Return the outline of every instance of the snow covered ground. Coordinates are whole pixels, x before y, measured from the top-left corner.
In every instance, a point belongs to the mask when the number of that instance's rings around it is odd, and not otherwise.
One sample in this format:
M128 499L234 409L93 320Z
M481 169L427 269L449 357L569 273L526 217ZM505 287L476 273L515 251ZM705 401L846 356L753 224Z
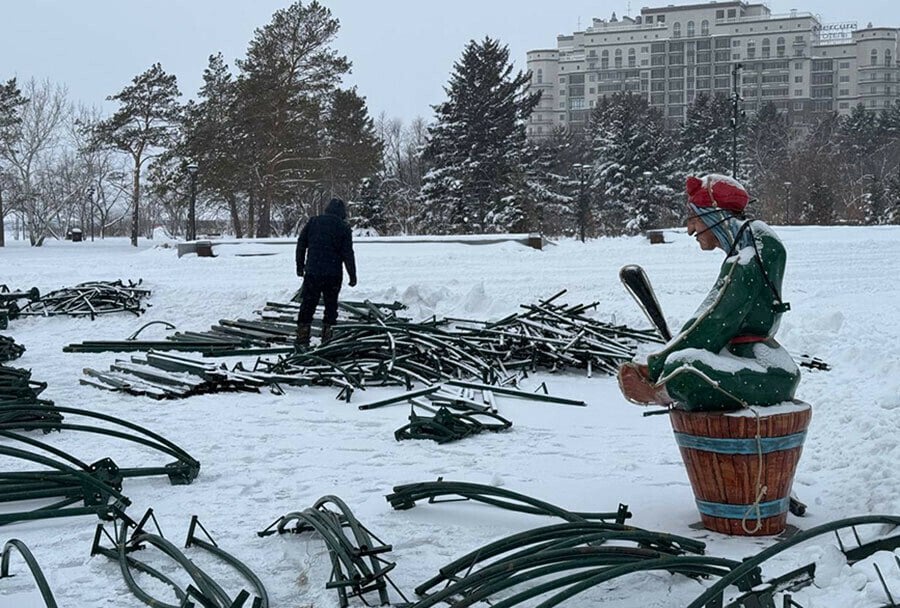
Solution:
M0 253L0 282L21 290L36 286L44 292L88 280L143 279L153 305L143 317L113 316L97 320L57 318L16 319L5 332L29 349L13 366L32 368L33 378L50 384L43 396L60 404L111 413L147 427L178 443L203 464L199 478L190 486L171 486L161 478L126 479L122 492L134 502L128 512L137 517L152 506L166 536L180 545L194 513L223 548L240 558L264 580L274 607L338 606L337 593L324 589L331 567L324 544L308 535L260 538L255 534L283 514L309 507L320 497L331 493L344 499L362 522L393 548L394 580L407 594L449 561L495 538L556 521L469 503L422 504L408 511L393 511L384 498L394 485L443 478L498 485L580 511L607 511L628 503L636 526L693 537L708 543L707 554L738 559L754 554L773 540L728 537L688 527L700 519L667 418L641 416L642 410L623 401L613 377L568 374L531 376L528 387L546 381L553 394L585 399L588 408L500 400L500 413L515 423L510 433L481 435L443 446L430 442L395 442L392 432L406 422L406 405L359 412L355 405L395 392L384 388L357 393L352 404L335 400L335 388L288 389L286 394L225 394L162 402L110 393L79 385L82 367L107 368L117 354L63 354L63 345L88 339L123 339L148 320L167 320L182 330L205 330L220 319L248 316L268 300L286 301L297 287L291 246L230 245L217 248L218 258L176 257L175 248L145 241L135 250L119 239L90 243L50 242L38 250L11 239ZM816 355L834 366L828 373L805 370L798 395L815 408L794 488L809 507L808 518L788 520L802 529L855 514L900 514L900 227L864 228L785 227L778 230L790 252L783 296L792 305L778 336L792 353ZM566 303L599 301L596 317L645 328L647 323L617 280L618 268L629 262L644 266L672 327L687 319L714 281L722 253L703 253L683 231L666 231L668 244L652 246L642 237L561 242L538 251L513 243L478 246L459 244L357 244L360 286L343 291L345 298L404 302L411 317L442 316L495 319L516 311L518 307L567 288ZM0 527L0 542L17 537L27 543L44 569L60 607L143 606L127 589L115 562L89 553L97 519L84 516ZM824 537L785 554L780 570L819 559L818 583L794 595L804 607L875 607L887 602L870 560L851 569L832 545L833 537ZM704 590L696 580L659 573L634 575L570 601L575 606L684 606ZM72 432L43 438L89 462L110 455L121 466L136 466L148 452L113 440L86 442ZM21 560L14 558L15 579L0 579L0 608L40 605ZM876 554L895 597L900 596L900 570L886 554ZM148 339L165 335L158 325L141 335ZM234 594L241 580L222 580Z

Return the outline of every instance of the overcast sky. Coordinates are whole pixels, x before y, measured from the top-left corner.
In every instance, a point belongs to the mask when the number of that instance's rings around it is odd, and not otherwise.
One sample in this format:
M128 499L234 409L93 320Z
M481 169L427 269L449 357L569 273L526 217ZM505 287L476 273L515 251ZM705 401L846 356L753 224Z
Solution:
M221 50L229 64L242 57L255 29L268 23L273 12L292 3L288 0L4 0L0 9L4 29L0 39L0 81L10 77L46 79L66 85L73 100L111 110L113 106L103 99L121 90L131 79L157 61L177 77L182 93L191 98L196 93L209 55ZM641 6L658 6L672 2L603 2L580 0L454 0L446 3L429 0L321 0L342 23L334 48L348 57L354 66L345 84L358 87L374 117L382 113L408 122L417 116L432 119L431 106L444 100L443 88L467 41L490 36L509 46L511 58L518 69L525 69L525 52L537 48L555 48L558 33L569 33L589 25L592 17L610 18L610 13L638 15ZM793 8L818 14L823 23L855 21L862 27L869 23L900 27L900 2L893 0L774 0L767 3L773 13L785 13Z

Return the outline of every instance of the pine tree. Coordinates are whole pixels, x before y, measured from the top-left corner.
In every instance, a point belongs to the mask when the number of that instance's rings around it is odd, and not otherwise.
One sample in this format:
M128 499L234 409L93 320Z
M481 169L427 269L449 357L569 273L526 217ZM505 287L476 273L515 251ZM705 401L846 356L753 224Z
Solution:
M384 195L381 186L383 182L380 176L362 178L358 200L351 202L350 207L350 222L353 227L373 232L377 235L384 234L387 223Z
M746 188L757 201L752 211L755 216L771 221L776 218L786 222L784 211L787 208L785 198L789 193L785 185L794 181L790 172L791 136L787 113L778 111L774 104L766 103L748 120L745 135L744 158L746 169L742 181Z
M331 196L337 196L346 200L353 200L358 196L363 180L375 176L382 167L383 146L376 133L373 119L369 116L364 97L359 97L355 88L348 90L337 89L333 92L324 122L324 145L323 154L326 159L323 163L323 169L330 186Z
M129 155L133 163L132 184L132 211L131 244L137 246L140 227L141 173L144 163L164 150L173 146L177 140L177 129L181 119L181 109L176 99L180 96L175 75L168 75L157 62L143 73L135 77L130 85L117 94L106 99L119 102L119 108L110 118L95 125L95 143L100 146L113 148Z
M539 202L536 209L538 226L543 234L555 235L559 234L576 235L582 239L594 233L593 199L590 184L590 152L588 142L583 132L560 127L552 131L551 135L537 145L534 173L537 177L534 182Z
M482 42L470 41L457 63L445 90L449 99L435 107L437 121L429 130L429 140L423 155L430 168L424 179L422 190L423 220L428 230L439 232L470 232L508 230L528 216L528 206L531 201L527 186L532 177L526 156L525 121L539 101L539 93L528 92L529 76L520 72L513 77L508 48L486 37Z
M731 99L721 94L712 97L705 93L699 93L688 109L686 119L680 130L678 139L679 145L679 168L687 174L700 176L711 173L731 174L732 162L732 131L731 126L732 110Z
M601 99L592 112L589 130L592 140L594 163L594 187L601 200L605 227L617 233L623 229L632 234L671 223L677 215L669 151L672 145L660 113L649 106L645 98L629 93L617 93Z
M12 147L15 143L16 137L16 126L21 120L20 114L21 108L27 101L22 95L16 83L16 79L12 78L5 83L0 83L0 150ZM4 220L6 212L4 208L3 201L5 183L4 178L5 174L0 171L0 247L5 246L5 227Z
M330 47L338 32L339 24L328 9L315 1L305 5L298 0L288 7L275 12L270 23L257 30L248 48L246 58L237 62L240 72L238 79L238 114L242 121L240 128L246 137L244 144L253 157L251 175L257 176L249 191L251 215L257 215L256 234L262 237L271 236L273 229L273 207L280 202L285 203L281 212L287 226L294 225L303 212L296 203L305 195L321 194L322 181L321 122L327 101L342 77L350 68L350 62Z
M239 238L243 236L245 224L241 216L239 196L246 191L251 180L249 168L252 164L252 156L246 144L247 138L241 130L238 116L236 83L223 59L222 53L209 56L208 65L203 74L203 85L198 92L198 101L189 103L185 110L184 142L178 153L182 160L195 162L198 166L198 197L206 197L226 207L230 217L234 235ZM175 165L180 171L180 163Z

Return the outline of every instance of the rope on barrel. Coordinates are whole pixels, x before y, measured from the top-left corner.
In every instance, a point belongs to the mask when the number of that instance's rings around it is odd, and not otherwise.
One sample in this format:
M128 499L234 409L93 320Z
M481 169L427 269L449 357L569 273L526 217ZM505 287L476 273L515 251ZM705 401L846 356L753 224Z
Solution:
M742 529L748 534L752 535L759 531L762 526L762 519L760 509L760 503L765 496L768 490L767 486L762 484L763 464L763 457L761 441L761 419L758 410L742 402L743 407L747 408L754 413L756 420L756 438L758 462L758 466L756 484L756 493L754 502L745 512L742 518L741 523ZM748 529L747 522L748 516L755 510L756 520L756 527L752 529Z

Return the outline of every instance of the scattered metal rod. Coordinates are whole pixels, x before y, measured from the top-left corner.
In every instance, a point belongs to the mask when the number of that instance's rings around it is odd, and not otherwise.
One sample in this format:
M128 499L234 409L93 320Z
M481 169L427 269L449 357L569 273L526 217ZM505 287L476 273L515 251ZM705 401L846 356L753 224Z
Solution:
M22 356L26 349L23 345L17 344L13 338L0 335L0 363L9 362Z
M0 514L0 525L5 525L13 522L90 514L94 514L103 519L110 519L117 513L124 511L130 500L119 492L120 482L117 465L109 459L103 459L91 465L87 465L69 457L68 461L77 463L78 468L42 455L0 444L0 455L32 462L48 467L51 471L42 471L38 473L2 473L0 478L17 482L41 482L49 478L53 487L38 495L42 497L60 497L59 501L31 511L9 512ZM21 489L22 493L14 492L12 496L6 496L13 501L21 499L29 500L37 496L26 487ZM79 507L68 507L79 502L83 504Z
M198 516L192 515L185 544L185 549L194 546L205 550L228 564L242 575L255 589L255 597L253 607L268 608L269 604L268 595L264 585L257 575L247 566L229 553L220 548L200 522ZM198 527L207 539L198 538L196 534Z
M62 406L29 406L24 410L34 417L29 421L13 415L23 408L0 404L0 421L8 419L13 421L0 423L0 435L21 441L26 441L48 451L52 448L46 444L9 431L12 429L20 429L25 431L38 430L48 433L52 431L75 431L123 439L149 448L176 459L175 461L161 466L123 468L117 467L118 473L122 478L166 475L172 485L188 485L199 475L200 463L179 446L163 437L143 427L117 417L93 411ZM63 422L62 414L78 416L115 425L126 431L92 425Z
M509 566L529 557L533 559L545 551L602 545L607 542L634 542L639 548L651 550L659 554L680 555L686 552L702 554L705 547L704 543L689 538L638 529L629 526L601 521L597 522L570 522L543 527L512 535L487 544L440 568L439 573L415 589L415 593L420 596L426 595L429 590L443 583L449 583L463 579L474 567L490 561L490 566L500 570L507 568L510 573L517 568Z
M22 307L18 312L18 316L47 316L66 315L75 317L87 316L94 320L98 315L127 312L140 316L145 310L142 305L142 300L150 294L150 290L138 288L142 281L124 283L120 280L111 282L107 281L94 281L79 284L73 287L60 289L46 294Z
M496 414L488 412L453 412L447 407L441 407L436 410L432 410L434 416L425 416L415 413L415 403L411 408L408 424L396 430L394 434L396 440L415 439L431 439L440 444L456 441L483 431L499 432L511 428L512 422Z
M0 579L10 577L10 566L11 556L14 549L18 552L26 563L45 604L46 608L57 608L57 604L47 581L37 561L25 543L17 539L11 539L5 543L0 560Z
M316 532L322 537L328 549L332 564L332 574L325 588L333 588L338 591L341 608L348 606L348 597L359 597L364 600L365 593L377 591L381 605L391 604L387 588L388 584L406 601L405 597L387 575L396 565L383 559L381 554L391 551L392 547L385 544L357 520L347 505L338 497L330 495L321 498L310 508L286 514L258 533L262 537L274 534ZM350 536L344 532L344 528L349 528Z
M831 370L831 366L826 362L820 358L804 354L796 357L799 366L815 370L827 371Z
M392 493L385 497L395 510L403 510L412 508L418 500L428 499L429 503L470 500L484 503L515 511L538 515L556 516L571 522L582 522L590 520L612 520L621 525L632 516L627 506L620 504L616 512L572 512L557 506L523 494L497 487L466 482L443 481L440 477L437 481L415 483L395 486ZM459 496L454 499L435 500L441 496Z
M151 606L166 608L182 608L190 603L191 596L205 607L218 608L230 608L243 605L250 594L241 593L233 600L218 582L186 556L180 549L163 537L152 511L148 509L141 521L136 523L126 516L114 521L114 536L109 533L102 524L97 525L90 555L101 554L118 562L127 586L137 598ZM183 589L169 576L134 558L130 554L151 545L167 556L188 574L196 586L191 590ZM131 568L145 573L171 587L180 604L168 604L153 597L141 588L134 579ZM215 545L193 537L192 530L189 537L193 544L221 558L244 576L250 575L252 585L259 583L261 592L265 594L258 577L234 557L224 552ZM146 532L144 528L151 519L158 530L156 534ZM101 543L104 536L111 541L114 547L104 547ZM254 602L255 606L267 606L267 595L266 602Z
M885 524L895 526L900 525L900 516L880 515L866 515L834 521L800 532L789 538L765 549L754 556L746 559L735 569L712 585L702 594L690 603L687 608L712 608L722 606L724 593L729 586L740 580L752 571L757 570L762 563L796 545L818 536L842 529L868 524Z
M81 379L80 383L110 390L124 392L135 395L143 395L158 399L184 398L193 395L224 392L257 392L270 381L239 370L229 371L225 367L202 361L198 361L166 353L149 351L145 358L132 357L130 361L117 360L108 371L103 372L89 368L82 370L91 379Z

